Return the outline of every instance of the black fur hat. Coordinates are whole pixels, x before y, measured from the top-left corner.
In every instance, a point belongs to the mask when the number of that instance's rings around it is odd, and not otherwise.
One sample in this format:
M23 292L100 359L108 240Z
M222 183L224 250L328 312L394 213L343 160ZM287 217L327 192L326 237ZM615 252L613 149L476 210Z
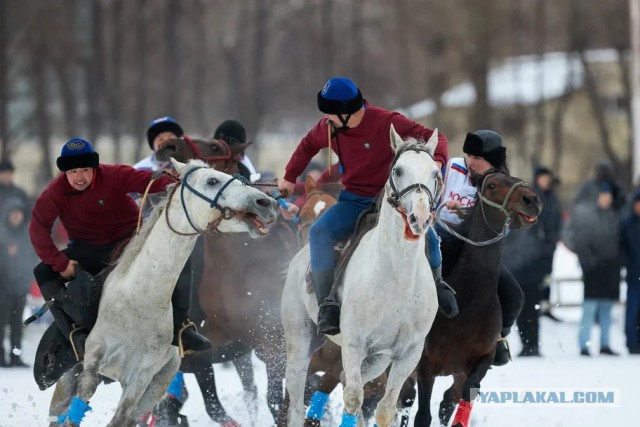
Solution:
M235 120L224 120L216 129L213 135L213 139L221 139L232 145L237 144L244 144L246 141L246 133L245 129L242 124Z
M503 146L501 136L496 132L488 130L479 130L472 133L467 133L463 147L463 152L470 155L481 157L488 161L494 168L499 168L505 164L506 160L506 147Z
M89 142L81 138L73 138L65 143L61 151L61 155L57 158L56 163L60 171L64 172L78 168L97 168L99 165L99 154L93 150L93 148Z
M157 119L151 122L149 127L146 133L148 143L151 149L154 150L153 142L156 137L161 133L168 131L173 133L178 137L182 137L184 134L184 132L180 125L177 123L175 119L170 116L166 116Z

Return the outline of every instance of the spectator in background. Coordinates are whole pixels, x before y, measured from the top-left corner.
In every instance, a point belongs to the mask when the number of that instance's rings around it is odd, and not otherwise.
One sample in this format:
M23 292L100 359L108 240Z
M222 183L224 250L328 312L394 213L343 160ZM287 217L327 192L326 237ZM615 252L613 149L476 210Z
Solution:
M0 161L0 211L1 213L5 203L13 197L16 197L22 200L26 205L30 206L31 204L29 198L24 190L18 187L14 183L14 174L15 170L14 166L10 160L7 159Z
M577 191L574 200L573 207L583 202L588 201L597 202L602 184L609 184L613 200L612 203L612 208L618 212L625 206L625 196L622 189L617 181L611 165L608 161L601 160L595 164L594 177L583 182Z
M545 284L545 278L551 274L554 253L560 236L562 221L559 201L554 190L554 176L550 169L543 167L535 167L534 172L534 183L533 188L539 196L544 208L538 219L538 223L529 229L510 233L505 239L505 246L503 263L511 272L523 289L525 299L523 308L517 320L518 327L523 346L520 356L540 356L539 345L539 326L540 304L543 297L543 291Z
M618 212L614 207L614 189L608 181L601 181L598 186L599 191L595 201L585 198L575 206L564 231L564 241L568 248L577 255L583 273L584 291L583 311L579 333L580 355L590 356L589 348L593 347L590 341L591 329L597 317L601 329L600 342L600 354L618 355L611 350L609 336L611 321L611 311L614 303L619 297L620 269L619 233L620 221Z
M631 196L631 207L629 212L622 222L620 239L625 261L626 271L627 295L625 322L626 345L630 354L640 354L640 190L636 190Z
M3 226L0 230L0 366L17 367L28 367L21 358L22 350L22 318L26 302L26 296L30 289L32 268L36 261L36 257L30 242L28 230L30 206L19 197L13 196L7 200L3 200L4 207L0 213L0 221ZM10 338L9 358L5 360L5 350L3 344L6 326L9 326Z

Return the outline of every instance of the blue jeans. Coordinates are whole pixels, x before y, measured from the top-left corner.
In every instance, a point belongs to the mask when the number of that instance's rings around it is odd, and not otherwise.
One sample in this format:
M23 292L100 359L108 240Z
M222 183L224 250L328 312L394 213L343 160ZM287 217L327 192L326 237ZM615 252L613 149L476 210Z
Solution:
M338 202L326 211L310 228L309 236L311 263L311 271L317 272L335 268L334 253L334 247L337 242L349 238L355 230L356 223L358 218L361 213L372 205L376 198L361 196L342 190L339 196Z
M311 271L316 272L335 268L333 252L335 244L350 237L355 230L356 223L360 214L375 202L375 197L363 197L344 190L339 195L338 202L328 210L311 226L309 234L311 265ZM427 231L428 260L431 268L439 267L442 262L440 247L440 240L434 228L430 226Z
M601 330L600 347L610 347L609 343L611 320L611 311L615 300L607 299L585 299L583 303L583 312L580 325L579 338L580 349L583 350L588 348L587 342L590 341L591 330L597 315Z
M640 285L635 284L631 285L627 284L627 295L625 319L625 326L626 344L628 349L636 349L640 347L640 332L639 328L640 324Z

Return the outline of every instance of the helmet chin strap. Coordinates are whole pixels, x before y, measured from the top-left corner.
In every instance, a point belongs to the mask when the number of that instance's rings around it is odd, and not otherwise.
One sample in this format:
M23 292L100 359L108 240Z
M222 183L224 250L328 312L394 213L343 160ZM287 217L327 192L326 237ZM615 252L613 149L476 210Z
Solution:
M350 113L346 115L346 118L343 117L343 115L339 114L337 116L340 121L342 125L339 129L341 130L345 130L349 129L348 125L347 125L352 115L351 113Z

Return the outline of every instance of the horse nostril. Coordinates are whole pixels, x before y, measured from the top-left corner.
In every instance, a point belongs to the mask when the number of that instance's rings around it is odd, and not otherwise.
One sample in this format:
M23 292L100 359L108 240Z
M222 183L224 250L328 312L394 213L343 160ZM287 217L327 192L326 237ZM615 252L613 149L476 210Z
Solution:
M408 219L411 224L415 224L417 221L417 219L415 215L414 214L410 214L408 218Z

